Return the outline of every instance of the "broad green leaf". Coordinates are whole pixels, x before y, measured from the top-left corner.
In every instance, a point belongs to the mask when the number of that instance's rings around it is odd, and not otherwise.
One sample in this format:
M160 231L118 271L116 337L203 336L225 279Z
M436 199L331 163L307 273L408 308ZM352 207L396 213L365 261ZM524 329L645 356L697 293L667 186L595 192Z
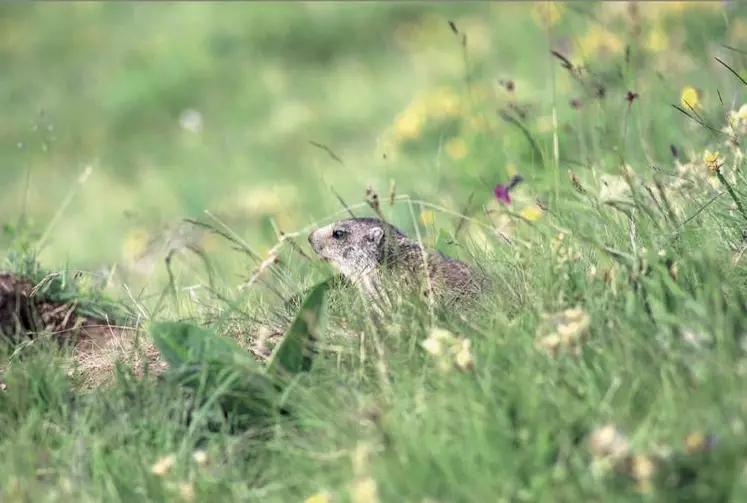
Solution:
M318 335L324 328L328 290L333 279L329 279L314 286L302 304L293 322L275 348L270 358L267 370L268 375L277 376L282 372L299 373L310 369L312 359L311 352L311 346Z
M181 386L192 389L200 394L202 403L212 402L218 405L226 414L243 423L262 420L274 414L280 401L281 392L271 379L260 371L248 371L244 369L234 368L217 361L205 361L184 366L169 372L168 378Z
M216 404L231 420L234 427L244 428L265 420L277 412L282 391L261 370L255 359L234 340L219 336L210 330L184 322L160 322L151 324L150 331L154 342L169 365L169 369L163 375L164 379L185 388L194 390L201 405Z
M440 228L438 234L435 245L435 249L440 252L448 255L453 252L454 239L452 235L444 229Z
M245 363L253 359L235 340L219 336L210 330L184 322L153 322L149 329L154 343L163 357L171 367L178 367L189 362L199 362L207 360L216 361L223 361L227 363Z

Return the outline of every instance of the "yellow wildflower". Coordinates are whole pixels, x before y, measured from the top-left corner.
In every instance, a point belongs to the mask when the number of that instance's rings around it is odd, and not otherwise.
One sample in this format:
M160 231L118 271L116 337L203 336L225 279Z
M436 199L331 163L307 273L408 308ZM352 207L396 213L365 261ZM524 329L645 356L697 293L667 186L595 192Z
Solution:
M562 2L551 2L536 2L532 8L531 13L531 18L539 25L544 28L547 28L556 24L560 19L565 8L565 4Z
M660 26L655 26L649 33L644 43L646 49L651 52L656 53L665 51L669 46L669 41L664 29Z
M431 224L435 221L435 215L434 211L426 210L421 212L420 216L420 220L421 224L425 226Z
M614 54L621 53L624 48L624 44L621 39L614 34L599 26L595 26L590 29L588 33L582 37L579 43L581 51L586 56L596 53L601 50L605 50Z
M698 432L695 432L688 434L683 443L683 448L685 452L690 453L698 452L703 450L707 444L707 440L705 436Z
M446 144L445 151L450 157L455 160L460 160L466 157L468 153L468 148L465 140L459 137L450 139Z
M505 166L505 171L508 178L509 179L511 179L518 174L518 170L515 164L511 163L510 163Z
M427 108L430 114L435 117L449 117L457 115L459 112L461 107L460 96L450 87L442 87L431 93L427 98Z
M525 219L529 221L537 221L542 217L543 213L542 209L536 205L526 206L521 212L520 215Z
M690 86L687 86L683 88L681 95L681 104L683 108L687 110L692 108L693 109L700 107L700 102L699 95L698 91L694 88Z
M331 503L331 498L329 492L325 491L320 493L315 494L305 499L303 503Z
M711 173L717 173L723 164L724 163L724 159L720 157L719 152L711 152L708 150L706 150L703 157L705 165Z
M424 121L422 115L409 107L396 117L394 126L397 137L401 140L406 140L418 137Z
M378 503L379 501L377 483L371 476L354 481L352 488L352 499L354 503Z

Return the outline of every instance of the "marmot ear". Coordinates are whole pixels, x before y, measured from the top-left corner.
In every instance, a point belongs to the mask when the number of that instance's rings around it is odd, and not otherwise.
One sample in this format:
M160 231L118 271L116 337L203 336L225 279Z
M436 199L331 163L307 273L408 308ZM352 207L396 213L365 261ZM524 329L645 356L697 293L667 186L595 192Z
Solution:
M367 239L377 245L381 243L384 233L383 229L379 227L374 228L370 229L367 235Z

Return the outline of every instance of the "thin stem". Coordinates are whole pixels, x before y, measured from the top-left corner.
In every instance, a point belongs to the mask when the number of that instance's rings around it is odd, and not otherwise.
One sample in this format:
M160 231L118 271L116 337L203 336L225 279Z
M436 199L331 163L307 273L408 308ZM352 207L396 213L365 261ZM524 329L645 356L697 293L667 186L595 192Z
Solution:
M719 180L726 188L739 210L747 221L747 212L739 200L736 194L731 186L720 171L721 170L717 170L716 174Z

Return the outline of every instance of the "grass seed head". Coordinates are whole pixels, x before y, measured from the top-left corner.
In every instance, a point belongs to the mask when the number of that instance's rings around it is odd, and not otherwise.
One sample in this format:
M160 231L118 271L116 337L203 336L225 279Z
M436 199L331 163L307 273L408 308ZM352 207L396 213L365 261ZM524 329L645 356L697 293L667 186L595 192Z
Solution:
M455 357L455 363L458 369L464 371L468 371L474 369L474 359L471 353L470 348L470 340L464 339L461 344L458 352Z
M185 501L195 501L196 497L194 486L191 482L184 482L179 485L178 492L180 497Z
M151 467L151 473L152 473L158 476L164 476L168 474L172 469L175 464L176 460L176 456L173 454L169 454L158 459Z
M209 456L205 451L201 450L194 451L192 456L194 461L196 462L198 466L202 467L206 466L209 462Z
M597 429L591 434L590 441L590 448L593 455L602 458L609 458L615 463L621 462L629 456L631 448L628 438L613 424L607 424Z

